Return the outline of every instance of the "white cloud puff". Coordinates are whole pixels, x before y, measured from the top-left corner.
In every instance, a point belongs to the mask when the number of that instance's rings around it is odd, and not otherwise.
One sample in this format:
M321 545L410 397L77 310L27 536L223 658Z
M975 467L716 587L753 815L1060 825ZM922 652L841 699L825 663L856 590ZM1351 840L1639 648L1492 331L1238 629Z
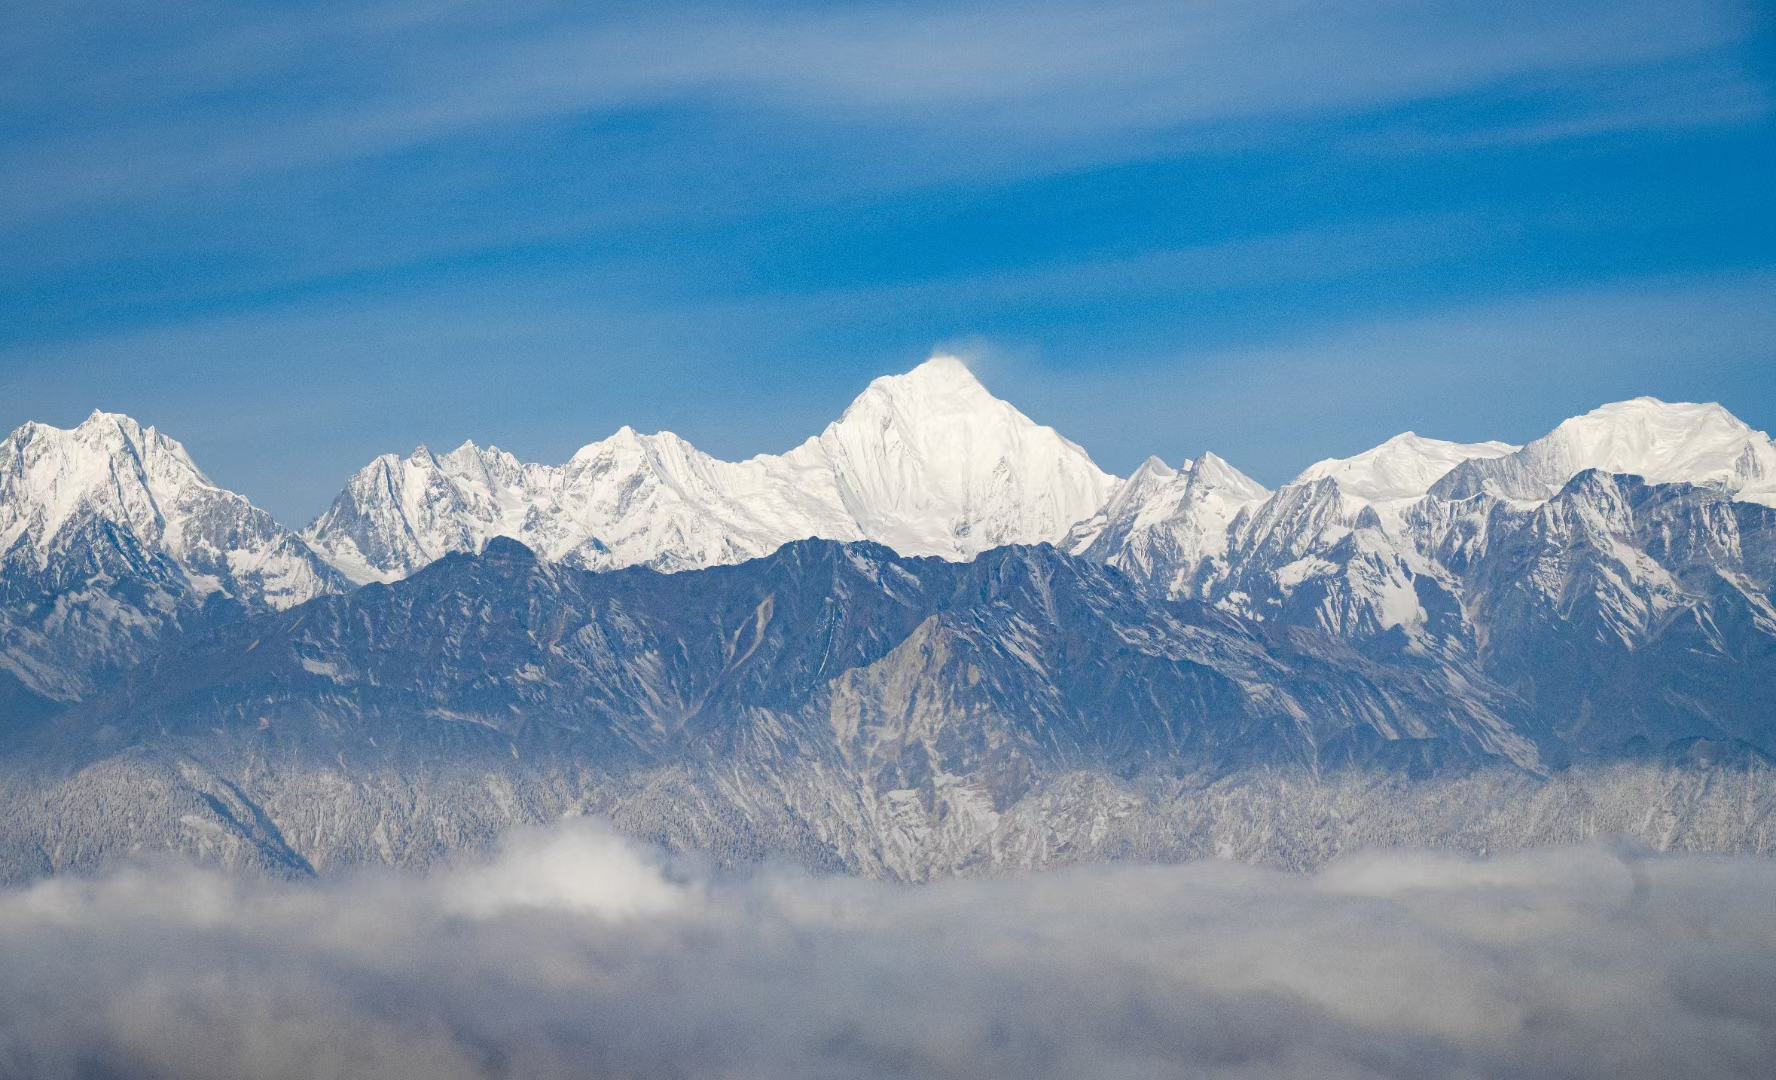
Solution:
M379 875L309 885L233 880L181 865L138 866L94 881L56 880L0 895L0 1075L42 1077L1514 1077L1761 1077L1776 1057L1776 863L1754 859L1650 858L1598 846L1475 862L1422 854L1369 854L1308 878L1218 862L1172 867L1102 866L1008 880L911 887L775 872L721 879L674 867L584 822L518 836L499 860L422 879Z

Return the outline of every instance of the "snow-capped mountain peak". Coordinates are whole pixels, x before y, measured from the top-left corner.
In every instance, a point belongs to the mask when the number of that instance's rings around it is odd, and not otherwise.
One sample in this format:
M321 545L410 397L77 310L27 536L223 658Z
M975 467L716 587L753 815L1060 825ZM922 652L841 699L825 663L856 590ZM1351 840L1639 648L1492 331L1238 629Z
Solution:
M1096 467L1083 449L990 394L961 360L937 355L906 374L876 379L814 443L802 445L785 457L798 467L818 469L822 459L837 482L839 496L864 535L903 553L964 559L994 546L1060 540L1074 523L1098 510L1118 480Z
M991 394L962 360L951 356L935 355L905 373L877 377L847 408L835 423L842 425L851 419L890 413L915 420L942 416L965 417L989 410L1007 414L1017 414L1015 408Z
M1114 566L1129 573L1163 583L1170 596L1194 596L1213 563L1227 552L1233 523L1243 511L1267 499L1269 491L1213 453L1205 453L1173 470L1158 458L1150 458L1114 492L1100 513L1079 523L1069 535L1065 548Z
M186 538L176 527L168 537L168 514L176 515L182 496L216 487L195 465L181 445L125 415L96 411L72 430L31 422L14 431L0 448L0 549L11 551L22 540L43 562L55 538L75 519L92 514L127 527L145 542L158 546L164 537L177 549Z
M1466 460L1497 458L1520 448L1503 442L1460 443L1422 437L1408 430L1371 449L1347 458L1322 460L1306 468L1292 483L1308 483L1328 477L1336 480L1342 493L1363 503L1381 503L1423 497L1438 480Z
M1188 485L1195 461L1185 458L1177 469L1173 469L1157 456L1150 456L1116 490L1104 508L1111 517L1119 517L1126 513L1151 514L1158 509L1164 497L1162 493L1176 489L1179 499Z
M344 586L342 579L298 539L243 497L218 486L200 470L180 443L122 414L95 412L73 429L26 423L0 443L0 576L9 606L0 607L0 634L8 643L0 664L38 692L53 698L75 698L90 689L92 674L135 659L168 627L217 601L252 608L286 608Z
M1119 536L1139 524L1151 525L1168 517L1174 512L1187 486L1188 476L1180 476L1191 469L1193 462L1186 458L1179 469L1173 469L1157 456L1149 456L1129 477L1115 488L1104 505L1092 516L1076 523L1061 546L1070 553L1082 553L1091 547L1112 523L1122 523Z
M352 477L331 508L308 529L309 542L350 579L358 583L395 580L452 551L478 550L494 535L506 535L505 521L514 510L535 500L526 467L509 453L468 441L441 457L420 444L405 459L393 453L381 455Z
M1186 467L1190 469L1192 486L1204 492L1220 492L1235 500L1245 502L1261 500L1270 494L1269 490L1212 452L1206 451L1193 462L1186 462Z
M937 356L905 374L876 379L823 433L786 453L727 463L711 457L670 431L645 436L627 427L581 449L562 467L518 463L512 456L466 446L441 458L417 453L404 463L386 455L352 478L334 506L308 529L309 541L356 581L392 581L452 551L479 550L493 535L520 539L547 558L600 569L640 564L670 570L744 561L795 539L878 540L905 554L963 559L1001 544L1060 541L1073 523L1097 510L1117 481L1094 466L1085 451L991 395L960 360Z
M31 422L14 431L0 447L0 547L11 559L28 550L43 567L70 534L97 520L121 529L149 552L161 552L202 575L214 575L218 564L232 566L234 573L270 574L265 601L279 607L299 602L325 589L306 551L284 550L280 566L263 564L262 555L284 547L289 534L243 497L219 486L200 470L181 443L122 414L96 411L72 430Z
M1716 403L1668 403L1648 396L1607 405L1562 422L1553 431L1516 452L1488 461L1469 462L1452 472L1432 489L1445 498L1465 498L1487 489L1502 498L1536 502L1550 498L1574 476L1589 469L1638 476L1651 483L1687 483L1717 487L1737 494L1741 500L1776 504L1776 446L1766 433L1755 430Z

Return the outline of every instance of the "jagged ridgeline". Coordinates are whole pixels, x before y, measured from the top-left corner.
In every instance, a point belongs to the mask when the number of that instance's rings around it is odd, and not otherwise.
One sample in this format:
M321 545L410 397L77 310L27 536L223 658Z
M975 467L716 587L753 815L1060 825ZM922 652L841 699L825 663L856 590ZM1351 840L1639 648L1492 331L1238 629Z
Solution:
M1238 857L1306 867L1362 845L1407 844L1494 851L1626 831L1660 848L1764 852L1776 841L1776 446L1720 408L1636 399L1571 420L1527 447L1400 436L1355 458L1321 462L1273 493L1212 454L1112 478L1075 445L989 395L959 362L939 360L873 384L825 433L782 456L720 463L673 436L621 432L558 467L522 464L491 447L378 459L301 535L207 480L175 441L104 412L69 431L28 424L1 446L0 873L13 880L165 848L244 868L302 874L368 862L424 865L483 847L512 825L589 812L668 847L910 879L1102 858Z

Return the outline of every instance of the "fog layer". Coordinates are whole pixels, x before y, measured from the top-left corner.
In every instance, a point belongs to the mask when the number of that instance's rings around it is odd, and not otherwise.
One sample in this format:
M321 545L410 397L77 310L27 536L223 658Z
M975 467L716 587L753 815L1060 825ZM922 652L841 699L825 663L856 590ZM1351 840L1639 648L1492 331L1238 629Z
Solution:
M1010 879L909 887L771 871L735 879L668 862L581 821L514 837L497 862L417 878L379 875L309 885L241 880L174 863L133 867L96 880L56 879L0 895L0 1075L40 1077L1207 1077L1764 1077L1776 1055L1776 861L1654 857L1602 845L1475 862L1424 854L1378 854L1344 861L1313 877L1212 862L1170 867L1103 866Z

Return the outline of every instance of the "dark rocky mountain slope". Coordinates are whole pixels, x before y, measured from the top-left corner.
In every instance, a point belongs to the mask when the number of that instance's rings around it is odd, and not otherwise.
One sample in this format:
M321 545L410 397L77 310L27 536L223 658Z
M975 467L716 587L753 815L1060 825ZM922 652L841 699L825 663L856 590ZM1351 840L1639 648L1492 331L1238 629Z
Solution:
M480 556L452 555L405 580L214 626L153 657L90 699L49 718L18 713L4 738L7 797L0 847L11 877L90 865L135 849L174 848L235 864L302 873L363 860L422 864L482 844L510 823L596 812L645 837L738 859L783 856L813 865L908 878L1121 853L1155 858L1219 852L1306 865L1363 842L1451 843L1477 848L1539 842L1584 829L1667 830L1664 807L1700 768L1731 772L1736 787L1704 785L1670 842L1740 849L1768 842L1773 724L1671 727L1654 747L1631 716L1597 711L1582 740L1548 722L1532 701L1465 658L1363 649L1311 627L1244 621L1197 602L1168 600L1119 572L1046 546L993 549L967 564L899 557L881 546L803 540L753 562L674 575L634 569L600 574L542 562L520 543L495 539ZM1672 692L1725 703L1752 698L1763 667L1694 668ZM1555 814L1544 793L1567 788L1613 809Z

